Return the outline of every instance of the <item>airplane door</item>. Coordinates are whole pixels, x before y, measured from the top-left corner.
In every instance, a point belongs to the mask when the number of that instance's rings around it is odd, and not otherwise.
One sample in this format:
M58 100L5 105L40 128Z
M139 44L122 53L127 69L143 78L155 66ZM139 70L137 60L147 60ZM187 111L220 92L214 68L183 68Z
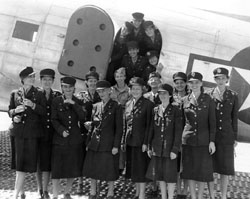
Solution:
M68 27L65 40L63 50L59 62L58 66L58 70L61 74L66 75L72 76L79 79L84 79L86 74L91 66L95 66L99 74L103 77L105 77L106 72L109 59L112 48L113 39L114 35L114 26L112 21L108 14L103 10L94 6L90 5L88 6L84 6L75 11L71 17L69 21Z

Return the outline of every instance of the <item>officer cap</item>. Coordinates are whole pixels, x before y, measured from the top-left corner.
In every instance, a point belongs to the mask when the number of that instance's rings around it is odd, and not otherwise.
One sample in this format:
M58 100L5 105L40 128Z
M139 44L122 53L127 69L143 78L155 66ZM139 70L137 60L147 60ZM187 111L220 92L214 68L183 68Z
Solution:
M152 78L156 77L160 79L161 77L161 75L157 72L153 72L149 74L149 80Z
M184 80L186 83L187 79L187 75L185 73L181 72L177 72L173 74L173 81L180 80Z
M145 83L143 79L139 77L134 77L130 79L129 84L130 87L135 86L145 86Z
M135 20L139 20L142 21L144 17L144 14L139 12L134 12L136 13L132 13L132 15Z
M48 76L54 78L55 78L55 71L53 69L47 68L40 71L40 78L45 77L43 76Z
M105 80L101 80L97 82L96 85L96 90L102 90L100 89L110 88L111 86L110 82L109 82Z
M158 92L163 92L168 91L169 95L172 95L173 91L173 87L171 85L164 83L166 84L160 84L158 87Z
M203 76L202 75L201 73L197 72L192 72L190 73L189 73L187 77L188 79L188 81L198 80L202 81Z
M67 77L62 77L61 80L61 84L65 84L73 86L75 86L76 80L76 79L72 77L66 76Z
M35 73L32 67L28 66L20 72L19 75L20 78L23 79L31 75L35 74Z
M99 74L97 72L93 71L89 71L85 76L86 81L87 80L90 79L94 79L99 80Z
M138 49L138 43L135 41L130 41L126 43L127 45L128 50L131 49Z
M157 57L158 59L159 55L158 52L154 50L150 51L149 50L146 54L147 58L149 59L153 57Z
M125 25L126 27L128 32L130 33L130 31L131 33L134 27L133 24L127 21L126 20Z
M154 23L151 21L145 21L143 24L144 29L146 29L151 26L154 26Z
M225 68L219 67L221 68L217 68L213 71L214 77L216 77L224 75L228 77L229 71Z

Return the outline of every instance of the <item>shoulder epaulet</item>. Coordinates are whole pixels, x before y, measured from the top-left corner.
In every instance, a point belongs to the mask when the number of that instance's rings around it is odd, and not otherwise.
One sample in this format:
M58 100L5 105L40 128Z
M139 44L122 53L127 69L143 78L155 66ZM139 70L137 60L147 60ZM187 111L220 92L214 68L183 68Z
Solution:
M232 95L238 95L238 93L234 91L233 90L228 88L228 91L230 91Z

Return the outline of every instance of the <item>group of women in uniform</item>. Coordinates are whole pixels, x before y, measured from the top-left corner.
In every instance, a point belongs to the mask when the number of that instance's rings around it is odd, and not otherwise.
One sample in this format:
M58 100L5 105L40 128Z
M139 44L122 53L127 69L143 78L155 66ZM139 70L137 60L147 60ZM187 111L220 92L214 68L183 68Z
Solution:
M16 171L15 198L21 193L21 198L25 199L24 188L25 172L37 172L38 186L42 198L50 198L48 191L49 176L51 171L53 187L53 198L57 199L59 192L59 179L63 178L67 179L64 195L64 199L71 199L70 192L74 178L84 176L90 179L90 193L89 198L97 199L97 180L108 181L108 189L107 198L114 199L114 181L118 179L120 174L119 169L124 168L126 177L136 184L136 192L134 198L144 199L146 183L152 181L160 182L161 199L174 198L175 185L179 176L187 182L192 199L203 198L205 182L209 185L210 197L214 199L213 186L213 172L221 174L221 189L222 199L226 198L229 175L234 175L234 147L237 136L237 124L238 102L237 94L226 86L229 80L228 70L224 68L218 68L214 70L214 78L217 85L213 90L205 91L202 85L202 74L195 72L188 74L178 72L173 75L173 87L169 84L159 82L153 90L158 96L159 100L157 104L143 96L146 90L146 84L142 78L136 77L131 78L127 87L125 82L126 73L122 67L113 74L117 84L113 87L107 80L99 80L99 75L94 70L86 74L87 91L81 92L75 95L75 79L71 77L61 77L61 93L53 91L51 87L53 83L55 74L53 70L47 69L40 71L42 89L34 87L35 75L32 67L27 67L19 73L22 84L21 88L12 92L10 97L9 114L13 121L10 131L15 151L13 160ZM186 198L187 189L182 196L180 190L176 198ZM149 85L153 85L151 78L161 77L153 73L149 79ZM199 189L196 195L196 185Z

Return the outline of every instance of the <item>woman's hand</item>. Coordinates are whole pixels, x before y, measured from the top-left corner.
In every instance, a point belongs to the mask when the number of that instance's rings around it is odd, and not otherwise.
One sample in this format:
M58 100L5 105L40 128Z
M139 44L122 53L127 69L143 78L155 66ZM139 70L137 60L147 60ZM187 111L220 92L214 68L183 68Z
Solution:
M211 156L216 150L216 148L214 142L210 142L209 145L209 152Z
M20 113L25 111L25 106L24 105L20 105L16 107L14 111L16 113Z
M25 98L24 101L24 105L30 107L31 109L34 105L34 103L30 100Z
M75 101L69 98L68 98L64 100L64 103L75 104Z
M118 152L118 148L114 147L113 146L112 153L114 155L116 155Z
M173 160L177 158L177 155L173 152L171 152L170 155L170 159Z
M64 130L66 131L63 131L63 137L68 137L69 135L69 134L68 130Z
M21 116L20 115L16 115L15 117L14 115L13 121L16 123L20 123L21 121Z
M90 121L88 121L84 123L85 128L89 131L91 130L91 126L92 122Z
M147 145L143 144L142 147L142 152L146 152L147 150Z

